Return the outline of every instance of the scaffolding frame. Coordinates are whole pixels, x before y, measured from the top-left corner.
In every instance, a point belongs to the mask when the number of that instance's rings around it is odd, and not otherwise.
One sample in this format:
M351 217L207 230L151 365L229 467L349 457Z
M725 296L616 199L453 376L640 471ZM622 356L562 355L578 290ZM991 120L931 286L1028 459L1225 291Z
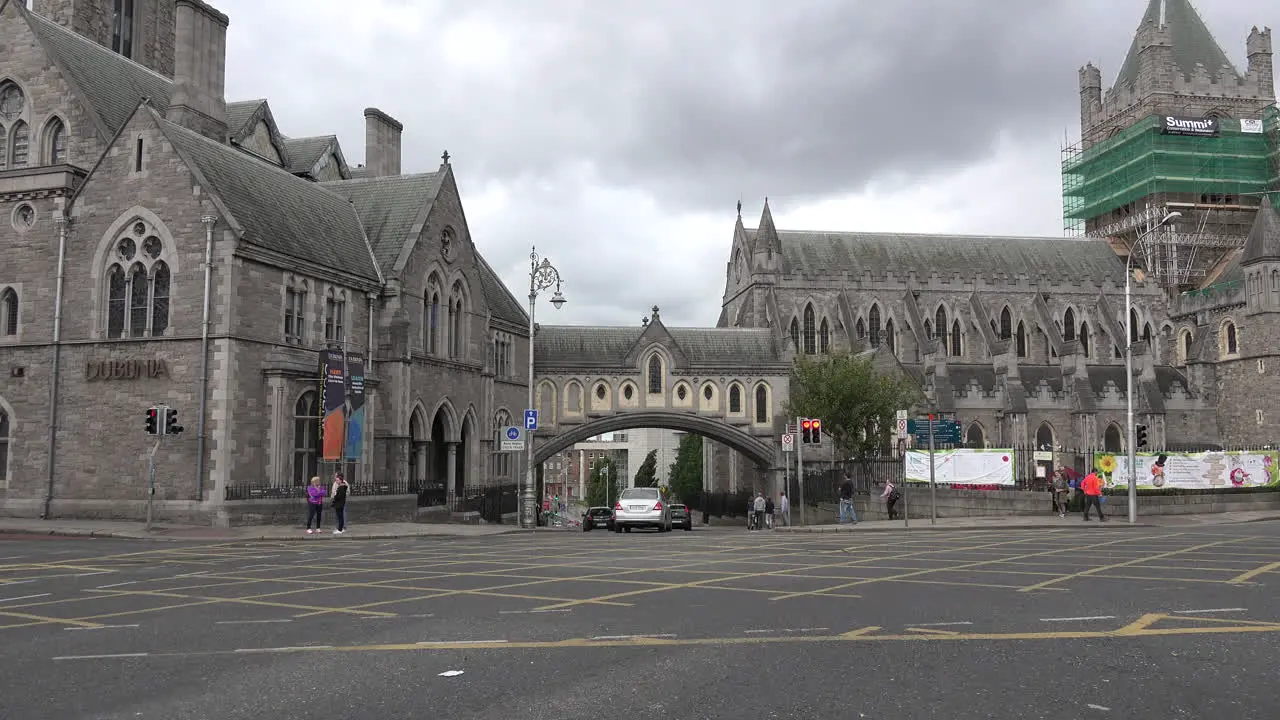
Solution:
M1150 234L1137 261L1170 292L1177 292L1212 281L1245 242L1260 194L1276 188L1280 179L1280 119L1273 105L1264 114L1263 133L1242 131L1240 120L1220 118L1218 135L1209 138L1162 134L1161 115L1152 115L1103 141L1086 148L1081 143L1062 149L1064 231L1068 236L1107 238L1120 256L1127 256L1141 237ZM1164 225L1158 224L1171 211L1179 211L1183 217Z

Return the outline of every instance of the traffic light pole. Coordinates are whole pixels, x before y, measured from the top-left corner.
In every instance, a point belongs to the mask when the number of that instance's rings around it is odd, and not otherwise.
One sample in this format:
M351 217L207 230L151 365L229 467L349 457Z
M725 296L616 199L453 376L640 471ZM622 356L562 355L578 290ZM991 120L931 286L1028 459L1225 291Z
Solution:
M937 514L936 509L935 455L934 420L934 414L930 413L928 417L929 443L929 476L931 495L931 525L936 525Z
M159 435L151 451L148 455L148 495L146 505L146 511L145 528L148 532L152 529L153 521L153 508L156 489L155 455L161 443L160 439L164 435Z
M801 442L795 444L796 465L798 486L798 498L800 517L800 526L804 527L806 523L805 509L804 490L803 455L803 432L802 425L805 419L798 417L796 419L796 426L802 436Z

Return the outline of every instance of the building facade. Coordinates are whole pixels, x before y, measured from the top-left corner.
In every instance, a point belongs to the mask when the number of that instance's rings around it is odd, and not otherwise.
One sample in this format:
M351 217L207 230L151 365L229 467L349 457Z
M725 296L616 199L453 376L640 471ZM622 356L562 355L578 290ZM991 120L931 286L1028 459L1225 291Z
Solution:
M140 517L148 489L148 458L156 444L143 430L145 408L161 403L177 409L185 433L159 443L154 457L159 516L228 522L272 511L242 497L286 497L313 476L344 468L360 494L406 495L431 488L448 495L493 479L498 463L492 460L494 430L524 406L528 317L479 252L468 230L448 153L435 173L401 174L401 124L373 107L366 110L365 166L350 168L335 137L291 138L279 132L266 101L226 102L223 88L228 17L198 0L126 3L37 0L29 11L22 2L0 1L0 235L0 510L8 514ZM330 347L366 361L367 421L358 457L332 466L320 463L319 352Z

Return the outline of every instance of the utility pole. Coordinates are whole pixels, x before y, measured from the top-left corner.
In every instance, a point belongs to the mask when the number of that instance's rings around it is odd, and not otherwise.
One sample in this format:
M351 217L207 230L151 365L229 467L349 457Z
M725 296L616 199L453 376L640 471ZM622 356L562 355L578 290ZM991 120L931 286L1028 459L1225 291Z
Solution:
M795 449L797 471L798 487L798 498L800 513L800 526L804 527L806 523L804 499L803 447L803 442L795 443ZM804 418L796 417L796 426L799 431Z
M929 465L931 497L931 525L936 525L937 514L936 509L935 455L934 420L935 414L931 412L928 416L929 448Z

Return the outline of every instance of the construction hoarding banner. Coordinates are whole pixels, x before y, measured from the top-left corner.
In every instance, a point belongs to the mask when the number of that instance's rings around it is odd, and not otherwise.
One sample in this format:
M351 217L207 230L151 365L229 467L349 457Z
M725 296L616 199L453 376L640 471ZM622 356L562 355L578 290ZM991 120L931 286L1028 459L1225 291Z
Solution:
M937 484L958 485L1015 485L1014 451L1010 449L954 449L935 451L934 456L934 479ZM904 479L913 482L928 482L930 478L930 454L926 451L912 450L907 452L904 465Z

